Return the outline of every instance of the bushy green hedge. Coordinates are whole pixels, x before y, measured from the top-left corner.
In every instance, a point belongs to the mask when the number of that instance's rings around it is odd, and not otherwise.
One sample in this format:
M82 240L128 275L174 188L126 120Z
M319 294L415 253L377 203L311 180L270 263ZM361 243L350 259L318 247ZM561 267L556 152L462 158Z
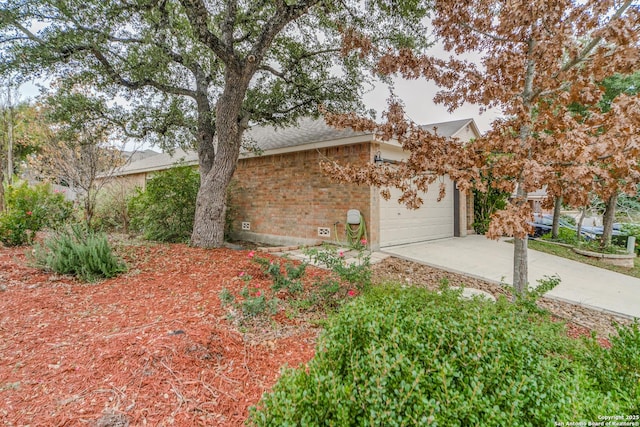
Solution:
M55 227L67 221L72 215L72 203L65 200L64 194L52 191L51 186L47 184L40 184L32 186L25 182L7 187L5 193L6 211L0 214L0 241L7 246L16 246L33 243L36 232L46 227Z
M114 255L108 242L106 235L87 230L80 226L73 226L58 232L48 237L41 245L35 245L32 257L35 265L41 268L59 273L77 276L83 281L92 282L102 278L114 277L126 270L126 265Z
M130 224L133 231L141 231L146 239L167 242L185 242L189 240L193 227L197 194L200 183L199 173L195 168L187 166L179 166L160 172L147 182L145 190L137 193L129 203Z
M633 236L636 238L635 251L638 254L640 254L640 225L636 224L624 224L621 231L624 238L624 244L626 247L628 236ZM613 236L612 240L615 240L615 238L620 236Z
M615 343L612 350L602 350L596 344L567 339L562 325L523 311L522 307L503 300L494 303L461 300L458 294L448 291L438 294L419 289L380 288L345 306L330 323L319 343L316 356L306 367L285 371L276 385L250 413L249 424L259 426L350 426L354 425L393 426L437 425L442 426L525 426L552 425L557 422L598 420L598 415L638 413L637 408L640 373L638 330ZM595 373L596 365L600 368L606 382Z

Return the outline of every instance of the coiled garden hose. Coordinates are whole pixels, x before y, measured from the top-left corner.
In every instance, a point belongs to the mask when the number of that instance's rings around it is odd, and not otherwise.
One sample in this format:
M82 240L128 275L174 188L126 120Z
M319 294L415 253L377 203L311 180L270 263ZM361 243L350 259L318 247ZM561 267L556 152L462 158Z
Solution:
M361 213L360 218L360 222L356 228L352 228L352 225L347 223L345 226L345 232L349 245L353 247L354 246L362 245L362 240L367 238L367 234L365 222L363 215Z

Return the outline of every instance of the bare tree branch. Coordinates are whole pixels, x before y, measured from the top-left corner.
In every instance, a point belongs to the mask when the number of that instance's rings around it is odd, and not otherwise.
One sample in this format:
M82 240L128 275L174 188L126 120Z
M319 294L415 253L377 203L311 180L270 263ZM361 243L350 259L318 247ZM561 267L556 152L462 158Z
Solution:
M280 78L286 82L291 84L291 80L282 72L277 70L270 66L266 65L260 65L259 70L267 71L268 72L275 76Z
M262 60L267 49L271 44L273 40L289 22L293 22L301 16L305 14L308 9L319 2L319 0L302 0L294 5L288 5L282 1L278 2L277 10L275 14L265 25L259 39L255 42L247 59L251 62L256 61L258 62Z
M92 49L93 56L102 64L110 78L115 82L130 89L140 89L146 86L151 86L163 92L175 95L190 97L196 99L196 92L191 90L168 85L157 82L150 79L144 79L140 81L134 81L128 80L121 76L121 74L117 72L105 56L104 54L96 49Z
M231 46L226 45L208 29L209 13L203 0L180 0L181 3L193 28L195 35L201 42L207 46L229 67L240 70L240 63L235 55Z
M572 68L583 61L604 38L601 36L597 36L590 41L582 50L582 51L568 62L561 68L560 72L565 72ZM615 20L620 18L633 2L633 0L626 0L616 11L609 19L607 24L605 28L610 27ZM559 76L559 73L555 74Z

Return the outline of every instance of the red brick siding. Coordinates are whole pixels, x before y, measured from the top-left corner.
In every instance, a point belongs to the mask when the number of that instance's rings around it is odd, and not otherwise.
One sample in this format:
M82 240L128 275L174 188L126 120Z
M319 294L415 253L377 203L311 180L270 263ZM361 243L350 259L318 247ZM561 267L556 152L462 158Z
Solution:
M241 222L246 221L250 222L251 232L266 235L319 240L318 227L326 227L331 229L331 237L324 240L335 241L335 228L333 223L337 222L338 238L343 241L347 209L358 209L364 215L366 224L370 221L369 214L370 210L371 192L369 186L352 184L334 183L320 169L319 164L323 156L344 163L369 162L371 156L369 143L359 144L296 152L284 154L264 156L240 160L234 178L236 183L231 198L231 204L236 213L233 226L235 231L241 231Z

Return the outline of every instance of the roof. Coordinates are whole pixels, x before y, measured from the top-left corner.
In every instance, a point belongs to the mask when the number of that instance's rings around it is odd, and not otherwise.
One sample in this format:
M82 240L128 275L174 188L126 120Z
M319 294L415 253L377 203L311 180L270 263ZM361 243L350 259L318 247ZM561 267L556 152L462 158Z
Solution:
M154 156L161 153L150 149L145 149L143 150L137 150L129 151L125 150L121 152L124 158L131 162L136 161L152 156Z
M371 133L361 132L356 132L350 129L337 129L326 124L323 119L302 118L298 121L297 125L284 128L278 128L271 126L264 126L251 128L246 133L246 138L256 143L261 150L265 151L303 145L320 142L334 140L338 140L356 136L369 135Z
M474 126L476 131L477 131L477 127L473 119L469 118L467 119L463 119L451 121L429 124L421 126L423 129L430 130L435 130L438 135L446 137L453 137L468 125ZM476 132L477 133L479 136L479 132Z
M372 134L367 132L356 132L350 129L337 129L327 125L323 119L302 118L298 121L297 125L284 128L269 126L262 126L249 129L245 134L247 142L253 143L265 154L295 148L306 149L312 144L332 142L332 145L337 145L353 143L355 137L363 140L372 139ZM193 151L185 151L177 149L172 153L162 153L131 162L120 169L115 175L126 175L168 169L182 160L184 164L191 165L198 164L197 152ZM477 128L472 118L424 125L423 128L432 129L437 128L437 133L442 136L453 137L468 125L472 125L478 135Z
M128 163L118 170L114 175L127 175L152 171L163 170L170 168L181 162L187 165L193 165L198 164L197 151L186 151L179 149L177 149L170 153L161 153Z

